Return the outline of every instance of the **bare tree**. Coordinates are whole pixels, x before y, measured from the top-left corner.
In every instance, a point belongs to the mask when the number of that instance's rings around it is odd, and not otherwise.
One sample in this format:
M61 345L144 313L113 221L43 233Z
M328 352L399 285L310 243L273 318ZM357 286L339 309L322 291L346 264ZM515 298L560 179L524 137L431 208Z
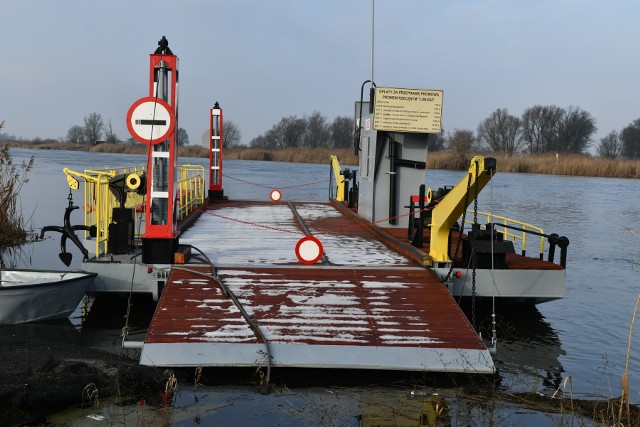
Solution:
M622 156L629 159L633 159L640 158L640 117L631 123L623 129L621 133L622 145Z
M275 125L265 133L262 140L261 139L262 148L273 149L279 149L283 148L283 142L277 125Z
M112 127L111 119L109 119L105 132L105 142L109 144L118 144L119 140Z
M303 140L303 146L311 148L325 147L329 147L330 143L330 130L325 117L319 111L314 111L307 119L306 131Z
M448 134L447 139L447 144L449 148L457 153L459 157L466 158L469 154L472 149L475 148L476 140L473 134L473 131L465 129L454 129L453 134Z
M578 107L570 106L563 115L558 130L558 136L557 145L554 151L576 153L583 153L588 149L593 135L597 130L595 123L595 119L586 111Z
M597 152L600 157L610 158L613 159L617 158L621 155L622 143L621 139L618 132L612 130L608 135L600 139L600 143L597 148Z
M307 121L303 118L299 118L296 116L290 116L288 117L284 117L276 124L264 134L264 139L260 141L262 148L277 149L301 147L307 126Z
M430 151L440 151L444 149L446 144L446 138L444 134L444 130L439 134L429 134L427 141L427 149Z
M90 114L84 118L84 126L85 142L90 144L94 144L101 139L104 126L104 123L101 114L95 112Z
M180 127L179 127L176 133L176 138L175 138L177 146L185 146L189 144L189 137L187 132L184 128Z
M277 127L277 131L279 135L280 142L279 147L284 148L294 148L302 145L305 132L307 128L307 121L303 118L299 118L295 116L291 116L286 118L282 118Z
M223 148L232 148L236 147L240 145L241 137L241 133L238 127L233 121L229 120L225 120L223 124L222 144Z
M260 136L254 138L250 141L249 146L253 148L267 148L267 142L265 136L261 135L258 135Z
M86 140L85 139L85 132L83 127L75 125L68 130L66 140L70 143L81 144L85 144Z
M350 148L353 144L353 126L354 128L353 120L348 116L337 116L330 125L331 145L332 148Z
M478 126L478 140L487 145L492 151L510 154L515 154L519 152L523 143L520 134L521 123L519 118L508 114L508 110L499 108L494 112Z
M543 153L552 151L557 144L557 138L560 122L564 113L563 109L555 105L547 106L536 105L525 110L521 118L522 134L522 138L525 144L528 145L528 150L530 154Z

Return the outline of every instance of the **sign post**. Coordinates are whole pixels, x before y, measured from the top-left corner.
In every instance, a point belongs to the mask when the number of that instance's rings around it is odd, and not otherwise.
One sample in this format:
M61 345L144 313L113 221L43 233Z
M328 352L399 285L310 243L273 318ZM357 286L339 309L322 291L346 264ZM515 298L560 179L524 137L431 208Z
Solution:
M170 264L178 247L177 217L175 208L177 191L176 172L177 163L176 134L178 127L178 59L169 48L167 39L163 35L155 52L150 55L149 78L149 95L134 102L127 113L127 126L132 136L137 140L148 145L146 180L145 229L142 238L142 262L152 264Z

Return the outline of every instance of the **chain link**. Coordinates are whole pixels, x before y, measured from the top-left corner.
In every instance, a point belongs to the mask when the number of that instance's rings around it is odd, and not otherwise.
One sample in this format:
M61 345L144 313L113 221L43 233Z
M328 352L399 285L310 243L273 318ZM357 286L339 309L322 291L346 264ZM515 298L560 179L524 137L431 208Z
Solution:
M478 223L477 219L478 205L478 186L479 162L475 161L475 181L474 210L474 219L472 229L471 255L472 263L472 324L475 330L476 328L476 276L477 258L476 251L477 231Z

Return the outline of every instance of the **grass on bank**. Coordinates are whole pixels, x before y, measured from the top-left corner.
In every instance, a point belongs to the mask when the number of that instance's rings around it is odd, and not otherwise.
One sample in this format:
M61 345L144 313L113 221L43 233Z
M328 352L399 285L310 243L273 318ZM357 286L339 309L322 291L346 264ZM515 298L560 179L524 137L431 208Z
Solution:
M640 179L640 160L612 159L575 154L509 155L494 153L468 153L462 154L452 151L429 152L427 167L431 169L458 170L467 170L471 159L475 154L496 157L498 172L525 173L593 177L608 177ZM352 149L300 148L272 150L241 147L223 151L224 160L243 160L274 161L304 163L328 163L330 154L336 155L342 165L358 165L358 157ZM102 144L94 146L82 146L56 143L46 144L20 144L13 142L9 145L25 148L40 149L71 150L128 154L147 154L147 146L140 144ZM206 158L209 156L209 149L198 145L178 147L178 157Z

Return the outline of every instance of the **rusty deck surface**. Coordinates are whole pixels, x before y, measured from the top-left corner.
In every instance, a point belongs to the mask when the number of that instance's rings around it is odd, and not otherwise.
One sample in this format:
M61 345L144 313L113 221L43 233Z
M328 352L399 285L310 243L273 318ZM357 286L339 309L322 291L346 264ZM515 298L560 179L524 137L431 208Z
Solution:
M217 278L174 268L169 277L143 345L141 364L160 366L265 366L270 351L272 366L298 367L405 370L490 373L495 369L489 353L446 288L428 271L406 257L390 250L363 227L355 227L353 222L327 203L297 203L292 205L253 202L221 204L202 214L198 221L181 237L181 243L188 243L202 250L215 264ZM322 242L327 260L308 267L297 261L294 249L305 227ZM222 284L235 295L244 310L255 322L259 331L246 320L232 299L223 292ZM186 264L187 269L204 269Z

